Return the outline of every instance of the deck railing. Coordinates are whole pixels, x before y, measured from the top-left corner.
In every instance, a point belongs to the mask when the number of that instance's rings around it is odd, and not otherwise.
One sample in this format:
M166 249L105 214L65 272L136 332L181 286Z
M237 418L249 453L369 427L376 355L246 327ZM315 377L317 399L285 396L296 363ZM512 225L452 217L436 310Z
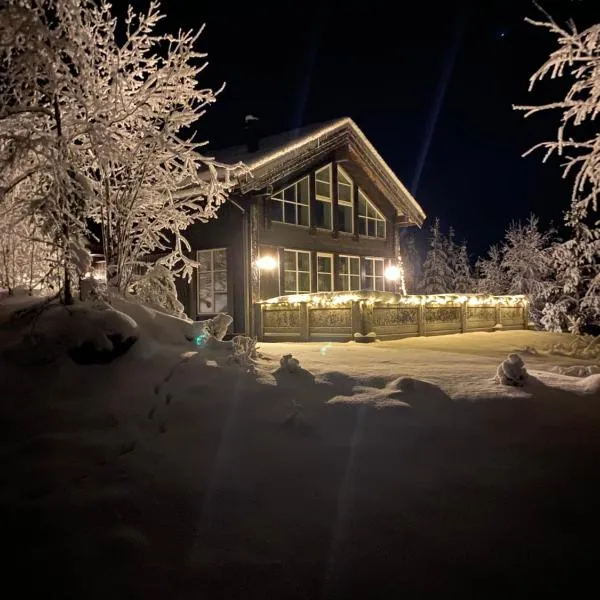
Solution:
M527 329L529 317L527 299L523 296L495 296L475 294L403 295L374 292L363 292L349 293L326 293L283 296L255 304L256 337L262 341L345 341L367 337L385 340L424 335L437 335L501 329Z

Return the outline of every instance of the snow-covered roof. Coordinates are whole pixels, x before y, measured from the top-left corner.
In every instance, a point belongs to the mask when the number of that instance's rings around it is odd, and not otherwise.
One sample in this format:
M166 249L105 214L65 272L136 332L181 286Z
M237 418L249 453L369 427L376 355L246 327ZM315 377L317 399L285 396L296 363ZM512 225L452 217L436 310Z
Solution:
M340 119L296 129L279 134L260 138L259 149L249 153L246 144L212 152L218 162L229 163L243 162L250 171L240 182L241 191L245 193L265 187L290 174L306 163L313 162L316 156L323 154L341 146L350 144L354 152L369 165L371 171L375 174L374 183L396 209L397 214L409 217L411 221L420 226L426 217L425 212L351 118L346 117Z

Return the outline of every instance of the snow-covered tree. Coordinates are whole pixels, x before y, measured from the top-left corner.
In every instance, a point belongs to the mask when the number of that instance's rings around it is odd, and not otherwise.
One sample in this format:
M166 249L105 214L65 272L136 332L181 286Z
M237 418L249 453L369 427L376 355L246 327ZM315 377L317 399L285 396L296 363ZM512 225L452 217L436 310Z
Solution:
M544 78L567 80L568 89L564 98L545 104L514 107L525 112L525 116L550 111L558 113L558 130L556 140L543 142L535 146L528 153L540 148L545 149L544 162L554 154L563 157L563 177L574 176L570 205L565 213L565 220L572 233L571 239L555 245L552 251L552 261L556 274L556 283L545 306L542 321L547 329L567 329L577 334L600 320L600 302L597 297L600 286L600 222L597 215L600 192L600 131L596 125L600 114L600 22L579 33L573 21L563 28L545 12L546 21L527 20L533 25L547 29L557 37L558 47L530 79L530 91Z
M135 283L134 288L135 294L138 299L145 304L156 309L178 317L182 317L184 313L184 307L178 299L173 272L161 264L157 264L152 267Z
M0 11L0 67L2 74L0 97L0 208L7 199L40 220L44 235L51 239L63 265L65 301L71 300L71 276L77 244L89 236L88 219L100 223L112 283L125 290L134 269L143 256L159 251L164 254L163 264L178 273L189 276L194 264L186 255L190 248L183 231L192 223L213 218L234 182L230 175L238 168L222 165L200 154L201 144L185 134L217 96L211 89L199 88L197 79L205 65L204 56L194 49L199 32L181 31L176 35L158 33L157 26L162 18L157 2L151 2L147 11L139 14L129 8L122 32L117 33L118 24L105 0L5 0Z
M454 278L453 291L457 292L468 293L472 292L474 286L466 241L463 241L459 246L455 246L454 254L453 275Z
M587 227L574 228L573 237L565 242L556 243L552 248L551 258L556 275L554 283L548 294L548 300L543 308L541 322L548 331L569 331L576 334L584 332L600 318L600 238L594 231Z
M401 245L402 251L405 285L408 293L413 294L417 293L418 283L420 281L421 273L421 259L420 254L417 248L415 239L411 234L404 239Z
M11 294L19 289L31 295L34 291L59 290L60 283L57 279L58 255L54 252L51 241L44 238L40 225L34 217L11 210L0 223L0 288L4 288Z
M516 222L511 223L505 235L505 239L502 248L502 265L508 283L507 292L511 294L526 294L534 301L545 296L548 288L548 282L552 275L552 266L551 253L549 249L553 233L552 230L542 233L539 228L539 220L535 215L531 215L526 223Z
M525 117L545 111L558 112L559 125L556 140L543 142L533 147L527 154L541 148L546 150L544 161L555 154L563 157L564 176L575 175L570 208L567 214L567 222L574 227L585 219L591 211L597 212L600 192L600 131L592 126L600 113L600 22L580 33L573 22L569 22L567 27L562 27L546 13L547 21L525 20L531 24L548 30L557 37L558 47L547 60L530 78L529 91L545 78L555 79L562 78L568 80L569 89L563 99L539 105L514 106L518 110L525 111ZM585 123L590 127L582 127Z
M447 246L447 242L441 232L439 219L437 217L430 231L430 238L429 249L422 267L422 278L420 286L420 292L424 294L431 294L446 293L451 289L452 283L452 274L448 265L448 258L446 250Z
M476 284L478 292L499 295L506 294L508 287L507 277L502 264L502 252L498 245L492 245L488 251L487 257L483 258L479 258L476 264L476 270L478 274L478 278Z

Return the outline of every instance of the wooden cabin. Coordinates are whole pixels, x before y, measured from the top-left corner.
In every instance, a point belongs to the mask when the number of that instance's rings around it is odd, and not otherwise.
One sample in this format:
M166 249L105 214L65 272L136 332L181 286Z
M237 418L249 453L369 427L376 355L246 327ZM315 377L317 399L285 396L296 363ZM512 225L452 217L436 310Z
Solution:
M350 117L259 139L253 135L250 121L246 145L212 153L218 160L227 163L244 162L249 170L227 202L220 208L217 219L193 226L188 235L199 266L190 284L179 284L179 295L191 319L205 319L223 311L233 316L233 332L251 335L255 332L254 307L256 302L281 295L339 291L400 291L393 275L400 250L400 228L422 224L426 214Z

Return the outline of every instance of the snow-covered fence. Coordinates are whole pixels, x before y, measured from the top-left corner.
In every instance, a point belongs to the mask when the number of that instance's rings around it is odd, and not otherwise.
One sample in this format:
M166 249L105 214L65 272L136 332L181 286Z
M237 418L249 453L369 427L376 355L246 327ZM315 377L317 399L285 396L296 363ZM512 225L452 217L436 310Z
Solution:
M523 295L493 296L477 294L416 295L410 296L373 292L329 293L284 296L268 300L257 305L256 335L260 341L286 340L291 341L347 340L373 333L380 339L393 339L423 335L437 335L475 331L489 331L500 328L509 329L523 329L527 327L529 318L527 301Z

